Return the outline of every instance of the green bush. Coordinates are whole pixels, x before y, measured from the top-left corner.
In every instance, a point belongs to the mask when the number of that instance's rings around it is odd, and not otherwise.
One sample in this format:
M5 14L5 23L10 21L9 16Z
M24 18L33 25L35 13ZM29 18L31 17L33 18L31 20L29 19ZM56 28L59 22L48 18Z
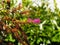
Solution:
M12 29L10 31L9 33L7 33L8 31L6 31L7 29L4 31L3 29L2 31L0 26L0 33L1 33L0 36L1 37L0 40L3 40L3 42L8 42L15 43L14 45L16 45L16 43L17 41L17 45L23 44L25 40L23 40L24 38L22 38L26 36L25 33L27 34L27 39L29 43L31 44L29 45L39 45L42 43L47 45L52 43L53 42L60 42L60 24L58 23L60 23L59 19L60 21L60 17L59 13L60 13L58 9L58 7L53 13L50 8L46 8L49 6L45 7L43 7L47 4L43 3L42 2L42 6L38 6L37 8L37 6L33 6L31 5L32 3L31 4L30 0L29 1L27 0L26 1L22 0L22 6L23 4L22 8L18 7L21 5L19 5L16 7L14 7L14 4L12 0L10 0L12 1L7 3L7 0L2 2L4 4L0 4L0 24L2 20L3 24L4 22L6 26L7 24L9 29L12 28L15 28L14 29L15 31L16 27L19 28L16 26L17 27L14 26L17 24L18 25L22 28L23 31L22 32L20 31L21 29L19 30L18 28L17 30L19 31L17 31L19 35L17 35L20 36L21 34L21 37L19 37L24 41L22 43L20 42L19 44L18 38L17 40L15 37L17 37L17 36L16 36L14 37L13 35L13 31L12 33L11 31ZM28 18L30 18L32 20L39 18L40 19L40 23L33 23L33 20L31 23L27 23ZM17 23L15 24L16 23L11 22L13 21L17 21L15 22ZM15 33L17 32L15 32L14 31L14 35L16 35ZM28 45L30 44L27 44L24 45ZM18 22L22 21L21 22L21 23ZM4 26L3 28L5 28ZM9 3L11 4L8 4Z

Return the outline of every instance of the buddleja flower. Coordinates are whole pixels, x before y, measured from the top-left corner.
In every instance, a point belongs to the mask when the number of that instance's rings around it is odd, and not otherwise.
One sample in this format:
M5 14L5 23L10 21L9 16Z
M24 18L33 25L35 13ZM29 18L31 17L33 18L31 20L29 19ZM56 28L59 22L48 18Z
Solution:
M41 19L37 18L33 20L33 23L37 23L36 24L40 23L40 20Z
M38 18L34 19L28 18L27 22L29 23L33 23L37 24L40 23L40 19Z
M30 18L28 18L27 21L28 23L32 23L34 21Z

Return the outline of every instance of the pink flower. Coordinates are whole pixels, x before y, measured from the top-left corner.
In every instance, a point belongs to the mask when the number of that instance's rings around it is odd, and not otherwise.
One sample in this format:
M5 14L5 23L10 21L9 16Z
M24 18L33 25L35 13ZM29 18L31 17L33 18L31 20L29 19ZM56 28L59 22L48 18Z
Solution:
M28 18L27 21L28 23L32 23L34 21L30 18Z
M40 19L38 18L34 19L28 18L27 21L28 23L32 23L39 24L40 23Z
M40 19L38 18L36 19L35 20L34 18L33 23L39 24L37 23L40 23Z

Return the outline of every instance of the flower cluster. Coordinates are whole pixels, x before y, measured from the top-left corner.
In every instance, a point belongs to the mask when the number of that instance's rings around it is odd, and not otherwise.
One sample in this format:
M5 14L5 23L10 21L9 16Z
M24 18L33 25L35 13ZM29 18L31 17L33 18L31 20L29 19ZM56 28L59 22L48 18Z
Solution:
M40 19L38 18L34 19L28 18L27 21L29 23L39 24L40 23Z

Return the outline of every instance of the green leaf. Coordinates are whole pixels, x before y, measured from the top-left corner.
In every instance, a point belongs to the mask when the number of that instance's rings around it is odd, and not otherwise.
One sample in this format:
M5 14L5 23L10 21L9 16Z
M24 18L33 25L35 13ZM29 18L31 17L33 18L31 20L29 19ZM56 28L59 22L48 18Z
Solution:
M37 44L39 44L42 39L40 38L37 39Z

